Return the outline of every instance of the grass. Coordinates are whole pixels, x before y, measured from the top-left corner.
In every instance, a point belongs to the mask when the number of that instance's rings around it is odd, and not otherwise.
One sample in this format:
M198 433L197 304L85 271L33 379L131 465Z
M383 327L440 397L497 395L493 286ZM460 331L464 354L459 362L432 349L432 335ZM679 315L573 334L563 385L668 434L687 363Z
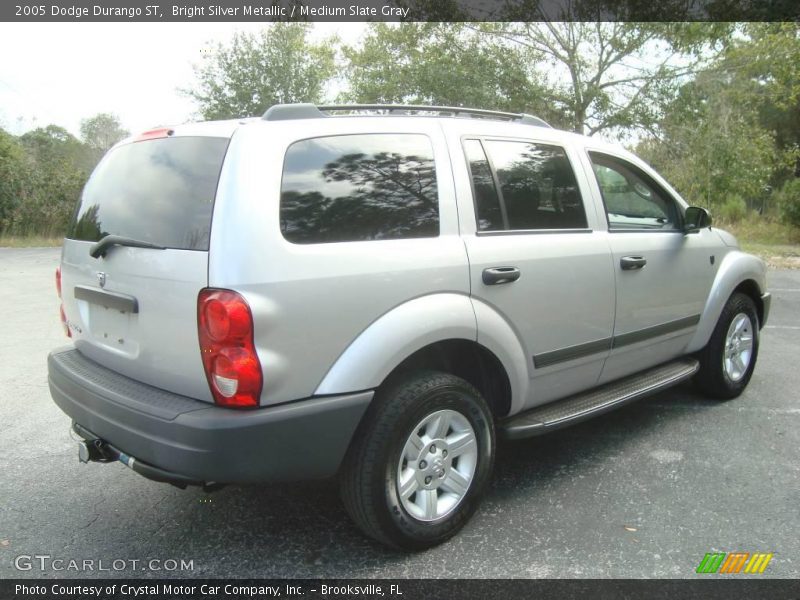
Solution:
M62 238L50 237L34 235L30 236L6 235L0 235L0 247L24 248L43 247L61 247L63 240Z
M728 231L736 236L741 245L743 250L761 257L773 268L800 268L800 229L765 218L753 216L737 223L718 223L719 227Z

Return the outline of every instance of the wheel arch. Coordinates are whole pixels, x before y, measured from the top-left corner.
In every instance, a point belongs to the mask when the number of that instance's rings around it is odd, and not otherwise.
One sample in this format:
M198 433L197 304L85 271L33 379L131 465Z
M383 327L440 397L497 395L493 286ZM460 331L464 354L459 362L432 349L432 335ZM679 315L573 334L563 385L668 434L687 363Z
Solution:
M694 352L703 349L710 339L719 318L730 297L737 292L744 293L755 302L760 324L764 321L764 306L762 296L766 289L766 267L762 260L752 255L739 251L732 251L725 256L715 278L695 334L687 348L687 352Z
M508 374L498 357L485 347L473 340L459 339L446 339L426 346L416 351L394 368L381 385L391 385L392 381L410 372L422 370L432 370L452 374L468 382L478 390L489 405L495 418L505 417L511 409L511 387Z
M519 403L524 392L520 384L528 374L519 373L519 366L509 362L508 356L524 356L521 347L496 349L498 339L509 343L508 331L485 337L488 343L479 339L473 302L466 294L444 293L415 298L396 307L375 321L355 339L335 362L316 389L315 395L328 395L377 388L398 374L417 368L432 369L450 373L467 380L482 393L497 417L505 416ZM512 342L520 346L514 335Z
M733 290L731 294L739 292L744 294L751 298L756 306L756 310L759 322L759 328L763 327L764 319L764 302L762 296L763 291L753 279L748 279L743 281Z

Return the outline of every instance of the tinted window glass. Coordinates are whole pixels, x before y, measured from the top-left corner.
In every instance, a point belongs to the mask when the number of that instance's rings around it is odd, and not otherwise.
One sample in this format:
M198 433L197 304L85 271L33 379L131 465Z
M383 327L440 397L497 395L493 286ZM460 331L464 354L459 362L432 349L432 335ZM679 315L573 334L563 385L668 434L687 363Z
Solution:
M369 134L326 137L296 142L289 147L285 158L281 191L280 224L284 237L295 244L430 237L439 235L439 209L432 146L427 136L414 134Z
M604 201L610 229L678 229L678 212L675 204L664 190L638 168L622 160L591 151L590 155L595 173Z
M100 163L86 185L80 202L67 234L68 238L95 242L108 233L150 242L170 248L201 250L208 250L214 198L222 164L229 140L225 138L199 137L174 137L136 142L116 148Z
M478 228L481 231L505 229L500 203L489 164L479 140L465 140L464 145L465 152L470 166L473 188Z
M508 227L513 230L587 228L586 216L573 171L563 149L553 146L523 142L499 141L486 141L485 146L497 174L508 220Z

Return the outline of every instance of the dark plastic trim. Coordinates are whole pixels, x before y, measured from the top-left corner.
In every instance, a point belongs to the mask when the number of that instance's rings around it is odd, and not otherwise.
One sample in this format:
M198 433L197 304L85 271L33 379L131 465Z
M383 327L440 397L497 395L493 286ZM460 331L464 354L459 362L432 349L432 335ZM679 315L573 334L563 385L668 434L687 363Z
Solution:
M535 368L542 368L596 354L609 351L613 349L636 343L691 327L699 323L701 316L699 314L612 337L567 347L534 355L533 360Z
M612 339L611 337L594 341L538 354L533 356L534 366L537 368L541 368L599 353L609 351L612 347Z
M122 236L109 234L103 237L91 246L89 250L90 256L96 259L101 257L105 257L109 249L115 246L122 246L147 249L166 250L165 246L160 245L145 241Z
M764 327L768 319L771 307L772 294L768 292L761 295L762 309L762 316L760 324L759 322L759 327L762 328Z
M691 378L699 368L699 361L690 357L684 357L632 375L568 397L538 406L503 420L497 426L498 433L505 439L521 439L541 435L591 418L618 408L637 400L678 384ZM562 413L554 418L551 412L548 419L547 413L554 408ZM655 374L659 375L656 381L648 382L648 378ZM635 388L631 390L624 389L628 384L634 384ZM604 398L603 393L614 392L612 396ZM673 372L664 373L665 368Z
M697 314L692 316L679 319L665 323L616 336L614 335L612 349L636 343L677 331L691 327L699 323L701 315Z
M373 391L305 399L286 404L244 411L226 408L159 389L121 375L86 358L70 346L51 353L48 358L49 388L54 401L74 422L126 455L164 472L194 481L225 483L238 483L319 479L335 476L359 423L373 396ZM306 440L301 449L297 440Z

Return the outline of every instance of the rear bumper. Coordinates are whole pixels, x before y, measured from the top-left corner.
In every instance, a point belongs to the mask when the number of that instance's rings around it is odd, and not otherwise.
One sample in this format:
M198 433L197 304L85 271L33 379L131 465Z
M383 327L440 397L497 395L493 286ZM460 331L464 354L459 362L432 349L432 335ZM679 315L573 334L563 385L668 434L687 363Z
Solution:
M332 476L336 473L358 424L373 395L371 391L339 396L313 398L279 406L244 411L223 408L158 389L123 376L88 359L72 348L68 347L53 352L48 356L49 387L54 401L75 423L125 454L179 479L203 482L227 483L316 479Z

